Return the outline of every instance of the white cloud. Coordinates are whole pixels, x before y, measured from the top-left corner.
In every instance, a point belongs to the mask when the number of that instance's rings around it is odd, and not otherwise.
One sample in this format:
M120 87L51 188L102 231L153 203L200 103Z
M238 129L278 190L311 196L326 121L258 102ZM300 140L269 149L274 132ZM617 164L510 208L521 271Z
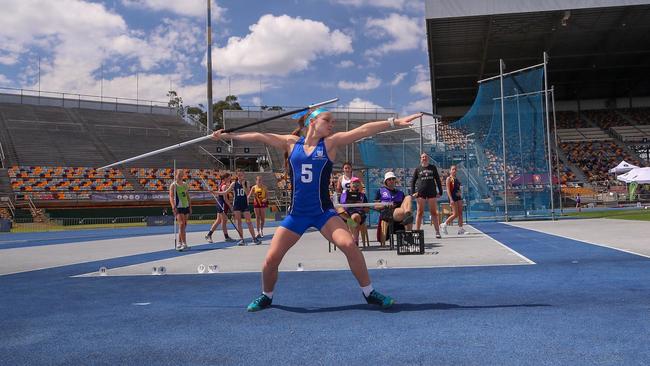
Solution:
M385 8L389 8L399 10L403 10L406 8L414 9L412 8L421 8L424 10L423 4L421 7L416 4L420 3L424 3L420 0L332 0L333 3L349 6L360 7L371 6Z
M398 73L396 74L394 79L391 81L390 85L395 86L396 86L404 79L407 74L406 72L401 72L403 73Z
M11 65L15 64L18 60L18 59L17 55L13 54L3 54L3 50L0 50L0 64Z
M24 87L32 88L36 85L37 61L32 60L35 51L44 54L41 61L41 90L88 94L99 94L100 70L104 64L104 77L105 95L112 94L116 96L135 96L135 73L140 72L141 98L163 99L169 83L169 74L190 76L189 64L199 62L203 35L202 28L186 18L161 20L159 25L147 33L129 28L122 17L106 9L102 4L90 3L78 0L61 0L57 1L17 1L6 4L0 14L0 24L4 25L0 33L0 43L3 49L0 56L5 62L25 56L29 58L16 78ZM111 78L106 74L121 72L131 73ZM161 66L172 70L164 73L156 72ZM180 78L175 84L181 85Z
M423 111L430 111L432 108L432 102L431 98L426 98L418 100L417 100L410 103L404 108L404 114L409 114L418 112Z
M0 84L9 85L9 80L5 75L1 74L0 75Z
M337 64L337 67L343 68L347 68L352 67L356 64L353 61L349 60L343 60Z
M213 79L213 103L226 97L230 90L230 94L240 97L248 95L253 95L257 96L260 92L260 80L252 78L231 78L230 81L226 78ZM206 94L206 83L197 83L199 84L181 85L175 88L183 99L186 105L195 105L199 103L205 104L207 99ZM261 87L262 92L271 88L273 84L263 80Z
M376 104L370 101L362 99L357 97L352 100L346 105L341 106L340 108L343 109L383 109L383 107Z
M332 30L323 23L307 19L293 18L286 15L276 16L267 14L261 17L258 22L249 27L250 33L244 37L230 37L225 47L214 50L214 60L213 67L220 75L283 75L307 69L313 61L320 57L352 52L351 38L338 30Z
M262 101L260 97L256 96L251 99L251 101L253 106L260 106L262 105Z
M409 91L413 94L419 94L423 96L431 96L431 87L429 70L423 65L417 65L414 69L416 76L416 80L415 84L410 87Z
M201 17L206 18L207 6L206 1L200 0L185 0L181 1L161 0L122 0L122 4L128 7L148 9L156 11L168 11L182 16ZM226 9L219 6L212 0L211 11L211 19L221 19Z
M355 90L359 91L364 90L370 90L375 89L381 85L381 79L379 79L373 75L369 75L364 82L360 82L340 81L338 83L338 88L346 90Z
M422 19L416 18L410 18L406 16L393 13L388 18L378 19L367 19L365 27L368 32L377 38L390 38L390 40L376 48L370 49L366 51L366 55L373 56L383 55L390 52L411 50L421 47L423 37L425 37L424 25Z

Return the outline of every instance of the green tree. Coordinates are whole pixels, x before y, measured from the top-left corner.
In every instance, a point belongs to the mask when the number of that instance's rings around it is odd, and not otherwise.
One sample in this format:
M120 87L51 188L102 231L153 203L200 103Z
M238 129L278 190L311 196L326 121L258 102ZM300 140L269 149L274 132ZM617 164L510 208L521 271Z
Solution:
M237 97L238 96L230 95L223 100L221 100L213 104L213 114L214 130L216 130L223 127L223 110L242 110ZM187 108L187 114L191 116L205 126L207 123L207 116L206 107L201 104L197 106L191 106Z
M243 110L238 102L237 96L231 95L227 95L224 100L221 100L214 104L213 103L213 108L214 130L218 129L223 128L223 110Z
M280 106L271 106L263 105L262 107L261 105L261 110L266 111L283 111L284 109Z
M207 114L204 110L203 112L204 106L200 104L199 103L199 107L193 106L188 107L186 113L200 123L205 126L206 124L207 118Z
M177 92L173 90L169 90L167 94L166 95L169 99L168 106L171 108L175 108L177 111L178 115L183 116L184 116L183 99L179 96Z

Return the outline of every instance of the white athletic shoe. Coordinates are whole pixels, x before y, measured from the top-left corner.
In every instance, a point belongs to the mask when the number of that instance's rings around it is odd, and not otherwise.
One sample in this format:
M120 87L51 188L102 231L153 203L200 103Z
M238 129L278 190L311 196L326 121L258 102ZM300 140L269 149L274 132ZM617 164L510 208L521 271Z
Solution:
M466 234L466 231L461 227L460 229L459 227L458 234L458 235L462 235Z
M260 239L258 238L260 237L257 237L253 239L253 243L256 245L260 245L262 243Z
M241 240L236 244L239 246L245 246L245 240L241 239L243 240Z
M440 225L440 228L445 235L448 235L447 224L444 224L444 223Z
M213 243L213 240L211 235L207 235L206 233L205 238L205 240L209 241L207 242L209 243Z

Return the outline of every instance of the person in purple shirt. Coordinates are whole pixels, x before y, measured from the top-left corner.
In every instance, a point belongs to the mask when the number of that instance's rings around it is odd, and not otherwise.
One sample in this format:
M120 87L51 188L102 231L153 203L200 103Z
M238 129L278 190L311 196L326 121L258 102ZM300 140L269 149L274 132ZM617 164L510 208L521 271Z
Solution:
M365 222L369 207L346 207L342 213L341 211L341 216L348 222L348 226L352 229L352 234L355 242L358 247L359 230L359 226ZM349 190L344 190L340 198L340 204L368 203L368 200L366 196L361 190L361 180L357 177L351 177Z
M387 202L392 204L388 207L377 206L376 208L383 211L382 212L381 216L383 221L392 220L397 223L400 223L410 230L413 222L413 216L411 211L412 205L412 196L406 195L401 191L396 188L397 178L393 172L391 171L385 173L384 182L384 186L377 190L375 197L375 202Z

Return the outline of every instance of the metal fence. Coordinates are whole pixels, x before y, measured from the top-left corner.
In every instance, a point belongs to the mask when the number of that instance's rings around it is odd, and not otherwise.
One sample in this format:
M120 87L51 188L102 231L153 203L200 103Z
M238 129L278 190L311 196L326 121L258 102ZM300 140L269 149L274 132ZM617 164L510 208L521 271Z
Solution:
M169 115L177 115L177 110L168 106L169 102L107 96L102 96L75 93L55 92L16 88L0 87L0 103L11 103L72 108L81 108L121 112L130 112Z

